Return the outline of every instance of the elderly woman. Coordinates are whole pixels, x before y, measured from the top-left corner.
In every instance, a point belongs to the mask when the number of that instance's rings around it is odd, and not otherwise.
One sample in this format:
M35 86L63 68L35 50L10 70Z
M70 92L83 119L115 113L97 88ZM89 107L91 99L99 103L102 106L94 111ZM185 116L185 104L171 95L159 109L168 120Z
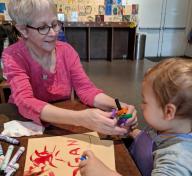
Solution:
M128 128L121 128L116 125L116 119L111 119L111 109L116 107L114 99L106 95L91 82L85 73L80 62L79 56L73 48L69 44L57 41L57 37L62 25L57 21L57 13L55 5L52 0L10 0L8 6L9 15L15 23L16 28L21 34L22 38L16 43L5 49L3 53L4 73L7 77L8 82L11 88L11 95L8 102L16 104L19 110L20 114L26 118L30 119L39 124L46 122L59 125L66 124L81 126L106 134L117 135L122 135L127 133ZM81 101L85 104L96 108L92 108L80 111L76 111L59 108L52 105L49 103L51 102L70 99L72 89L74 89ZM129 120L132 124L136 119L135 110L133 106L123 103L120 105L129 107L129 113L133 113L133 118Z

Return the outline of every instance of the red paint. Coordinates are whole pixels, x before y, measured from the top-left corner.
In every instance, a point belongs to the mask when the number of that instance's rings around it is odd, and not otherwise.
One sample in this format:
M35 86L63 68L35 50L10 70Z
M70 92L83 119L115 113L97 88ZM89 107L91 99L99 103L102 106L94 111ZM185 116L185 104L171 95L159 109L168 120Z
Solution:
M55 176L55 174L51 171L50 173L49 171L49 176Z
M33 171L33 169L36 169L34 168L29 168L32 170L27 171L24 172L24 176L38 176L44 173L45 172L39 171Z
M77 142L79 141L73 140L67 140L67 142L71 142L66 146L78 145Z
M75 162L78 163L79 163L80 159L79 157L77 158L75 158Z
M72 165L70 161L68 161L67 164L69 167L78 167L78 165Z
M67 164L66 166L70 168L68 169L72 169L72 176L77 176L77 174L79 170L79 166L78 164L80 160L80 148L75 148L73 147L79 145L77 140L70 140L66 141L68 142L67 146L69 149L72 148L69 152L70 156L71 155L77 156L73 159L73 163L72 161L65 161L64 159L57 157L62 154L60 154L60 150L55 151L56 149L56 145L54 148L52 152L50 152L48 151L46 146L45 146L43 151L40 152L36 149L32 155L30 156L30 160L33 164L33 166L30 166L28 171L26 173L30 174L31 175L35 174L36 175L42 174L46 174L46 176L55 176L55 173L47 166L55 167L53 168L58 168L56 165L57 162L55 163L52 162L55 161L59 161ZM33 172L38 169L40 171L38 172Z
M31 154L30 159L32 161L35 166L40 166L38 165L43 164L45 167L47 162L48 162L50 166L57 168L52 162L53 158L53 153L56 147L55 145L53 152L49 153L46 148L46 147L45 145L44 150L43 152L38 152L36 149L35 152L36 156L37 154L37 159L36 157L33 161L32 156Z
M56 157L59 153L60 152L59 150L54 154L56 147L56 145L54 148L52 152L50 152L48 151L46 146L44 147L44 151L40 152L39 153L36 149L34 152L30 157L30 161L32 162L34 166L30 166L29 169L28 173L35 174L37 173L34 173L34 169L39 167L40 170L42 170L38 173L44 173L49 170L44 169L48 166L49 166L57 168L57 166L53 163L53 159L63 162L65 162L64 160L60 158L56 158ZM34 153L36 155L36 157L34 160L33 158ZM49 175L51 174L55 174L52 172L50 172Z
M79 170L79 167L73 170L73 176L76 176Z
M65 160L57 158L55 158L55 160L63 162L67 162Z
M55 155L56 157L58 155L60 151L57 151Z
M81 154L77 152L81 149L80 148L76 148L71 150L70 149L69 154L74 155L79 155Z

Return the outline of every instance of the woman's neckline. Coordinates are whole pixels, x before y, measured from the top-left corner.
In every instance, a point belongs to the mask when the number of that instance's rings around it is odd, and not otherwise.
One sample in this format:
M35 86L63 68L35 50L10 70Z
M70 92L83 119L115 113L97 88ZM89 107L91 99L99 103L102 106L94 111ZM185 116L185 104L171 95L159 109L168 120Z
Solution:
M45 72L49 74L54 74L56 71L56 67L57 61L56 57L57 59L56 54L56 47L51 53L51 58L50 58L51 60L47 68L46 66L44 66L42 61L41 63L41 59L39 59L37 55L30 49L32 48L29 48L26 44L26 48L29 54L30 58L32 61L43 69L43 72Z

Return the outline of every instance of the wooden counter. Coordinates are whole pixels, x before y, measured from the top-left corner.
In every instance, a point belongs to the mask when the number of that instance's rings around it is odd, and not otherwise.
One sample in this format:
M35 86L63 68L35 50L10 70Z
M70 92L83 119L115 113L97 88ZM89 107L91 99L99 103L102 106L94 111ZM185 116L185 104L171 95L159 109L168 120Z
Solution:
M90 61L92 59L106 59L110 61L114 59L134 59L134 49L135 43L136 27L132 28L128 27L131 25L129 23L119 22L108 22L110 23L104 22L99 24L94 22L63 22L63 29L68 42L74 47L79 54L82 60Z

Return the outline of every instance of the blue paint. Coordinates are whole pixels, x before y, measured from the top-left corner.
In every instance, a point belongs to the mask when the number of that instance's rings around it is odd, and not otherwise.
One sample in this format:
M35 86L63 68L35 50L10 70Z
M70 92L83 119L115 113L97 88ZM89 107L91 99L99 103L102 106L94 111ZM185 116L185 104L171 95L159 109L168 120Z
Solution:
M80 159L82 161L87 159L86 156L81 156Z

